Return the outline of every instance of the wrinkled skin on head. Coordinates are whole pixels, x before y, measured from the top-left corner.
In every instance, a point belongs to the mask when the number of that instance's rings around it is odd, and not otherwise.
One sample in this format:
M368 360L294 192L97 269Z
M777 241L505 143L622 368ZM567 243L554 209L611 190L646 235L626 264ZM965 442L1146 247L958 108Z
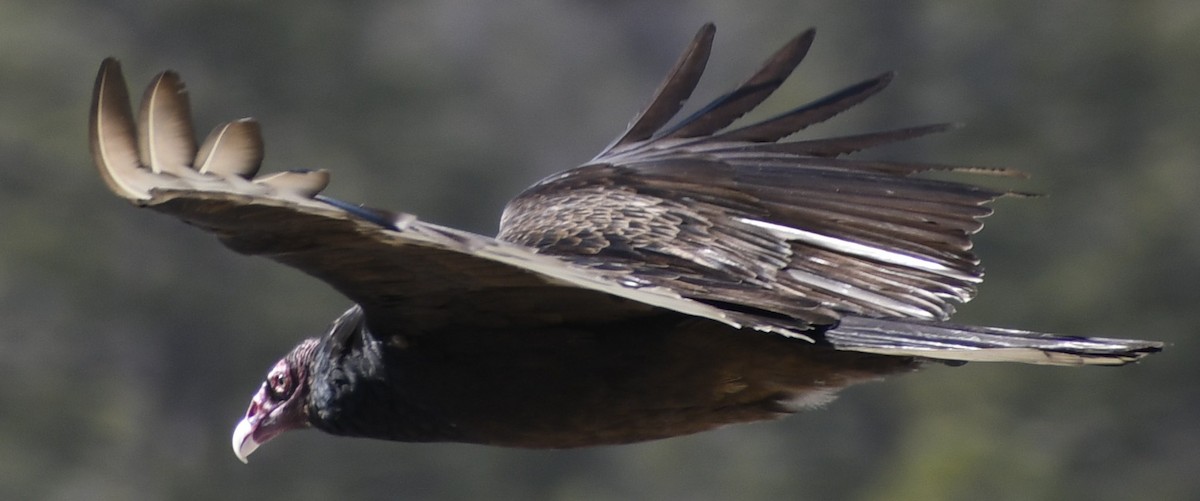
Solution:
M253 397L245 416L236 426L232 439L233 450L241 461L248 462L248 456L261 445L286 431L310 426L306 411L306 404L309 391L309 363L317 343L317 339L307 339L272 367L261 387Z

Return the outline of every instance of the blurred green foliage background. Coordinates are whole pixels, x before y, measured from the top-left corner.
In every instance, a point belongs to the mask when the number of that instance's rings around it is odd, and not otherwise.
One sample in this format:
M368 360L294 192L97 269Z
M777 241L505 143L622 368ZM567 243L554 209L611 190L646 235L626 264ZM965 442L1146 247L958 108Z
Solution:
M800 2L792 0L642 2L614 1L202 2L0 0L0 499L878 499L883 500L1200 499L1200 206L1200 3L1187 1ZM712 20L719 26L716 47L697 100L713 97L746 77L777 46L805 27L818 27L817 44L797 75L758 116L770 114L890 69L900 71L892 90L807 135L825 135L945 121L966 122L959 132L867 154L873 157L1014 167L1032 173L1032 181L999 184L1052 196L1002 200L977 244L990 273L978 300L962 308L957 321L1083 334L1164 339L1168 351L1133 367L1072 369L979 364L934 368L895 380L850 389L828 408L777 421L639 445L568 451L525 451L462 445L386 443L296 432L271 443L242 466L231 453L227 437L267 368L300 338L320 332L348 303L322 284L276 264L231 254L207 235L109 196L89 163L85 119L94 73L105 55L122 58L135 96L157 70L175 68L187 79L199 128L248 114L262 121L267 143L266 169L325 168L333 172L332 196L418 214L427 220L492 234L503 202L540 177L585 161L624 128L701 23Z

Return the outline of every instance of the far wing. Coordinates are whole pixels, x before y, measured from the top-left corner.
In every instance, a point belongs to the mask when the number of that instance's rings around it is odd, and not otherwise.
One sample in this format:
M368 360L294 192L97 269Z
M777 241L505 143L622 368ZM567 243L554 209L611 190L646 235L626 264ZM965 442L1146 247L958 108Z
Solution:
M95 85L90 121L90 140L95 163L112 192L132 202L175 217L216 235L225 245L241 253L268 257L321 279L364 307L371 321L403 326L407 333L421 333L438 326L503 327L585 321L607 321L669 310L740 326L789 332L685 298L616 270L605 272L575 265L519 245L418 221L411 215L387 213L318 196L329 180L326 172L289 172L255 177L263 152L257 124L247 119L218 126L199 148L193 138L186 93L177 75L163 72L146 92L136 124L119 64L111 58L102 63Z
M934 170L1014 174L1004 170L839 158L854 151L946 130L950 125L934 125L835 138L778 142L791 134L843 112L887 87L891 73L870 79L761 122L735 128L729 126L768 98L802 61L814 38L811 30L797 36L781 48L745 83L675 124L667 124L694 89L713 41L712 25L703 27L646 109L612 145L586 165L543 180L514 199L505 209L499 237L583 264L625 269L653 283L667 285L688 297L730 310L780 316L811 325L831 325L846 315L944 321L953 311L953 304L970 300L983 274L969 237L983 227L979 219L992 212L983 205L1008 192L966 184L916 177L919 172Z

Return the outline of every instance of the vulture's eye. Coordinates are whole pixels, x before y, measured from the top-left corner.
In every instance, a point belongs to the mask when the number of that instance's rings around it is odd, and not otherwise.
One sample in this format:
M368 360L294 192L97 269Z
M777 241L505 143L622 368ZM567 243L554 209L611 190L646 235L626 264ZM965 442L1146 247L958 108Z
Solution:
M290 396L292 389L292 379L287 371L280 371L272 373L268 377L268 386L272 399L277 400L283 400Z

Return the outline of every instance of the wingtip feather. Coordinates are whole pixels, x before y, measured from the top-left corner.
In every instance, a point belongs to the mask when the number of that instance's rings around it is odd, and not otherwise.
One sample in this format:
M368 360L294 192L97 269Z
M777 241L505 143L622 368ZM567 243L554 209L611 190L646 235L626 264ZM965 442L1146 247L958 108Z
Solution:
M731 92L719 97L672 128L660 133L660 137L681 139L709 136L723 129L759 105L778 89L794 71L807 55L815 38L815 29L809 29L794 37L778 49L752 76Z
M710 22L702 26L656 90L650 102L632 121L624 133L615 140L601 154L629 144L646 140L673 118L691 96L706 66L711 51L716 29L714 24Z
M258 171L264 156L264 144L258 122L250 118L244 118L239 120L218 125L207 137L196 156L195 169L201 173L210 173L226 176L236 176L246 179L252 178Z
M115 194L132 201L143 200L150 197L149 188L152 184L146 184L139 159L137 135L127 88L119 61L111 56L102 61L95 82L89 114L89 143L94 163L104 181Z
M197 149L186 87L177 72L167 70L157 75L144 93L137 126L139 141L139 156L141 164L150 168L151 172L165 172L180 174L189 169L196 156Z

